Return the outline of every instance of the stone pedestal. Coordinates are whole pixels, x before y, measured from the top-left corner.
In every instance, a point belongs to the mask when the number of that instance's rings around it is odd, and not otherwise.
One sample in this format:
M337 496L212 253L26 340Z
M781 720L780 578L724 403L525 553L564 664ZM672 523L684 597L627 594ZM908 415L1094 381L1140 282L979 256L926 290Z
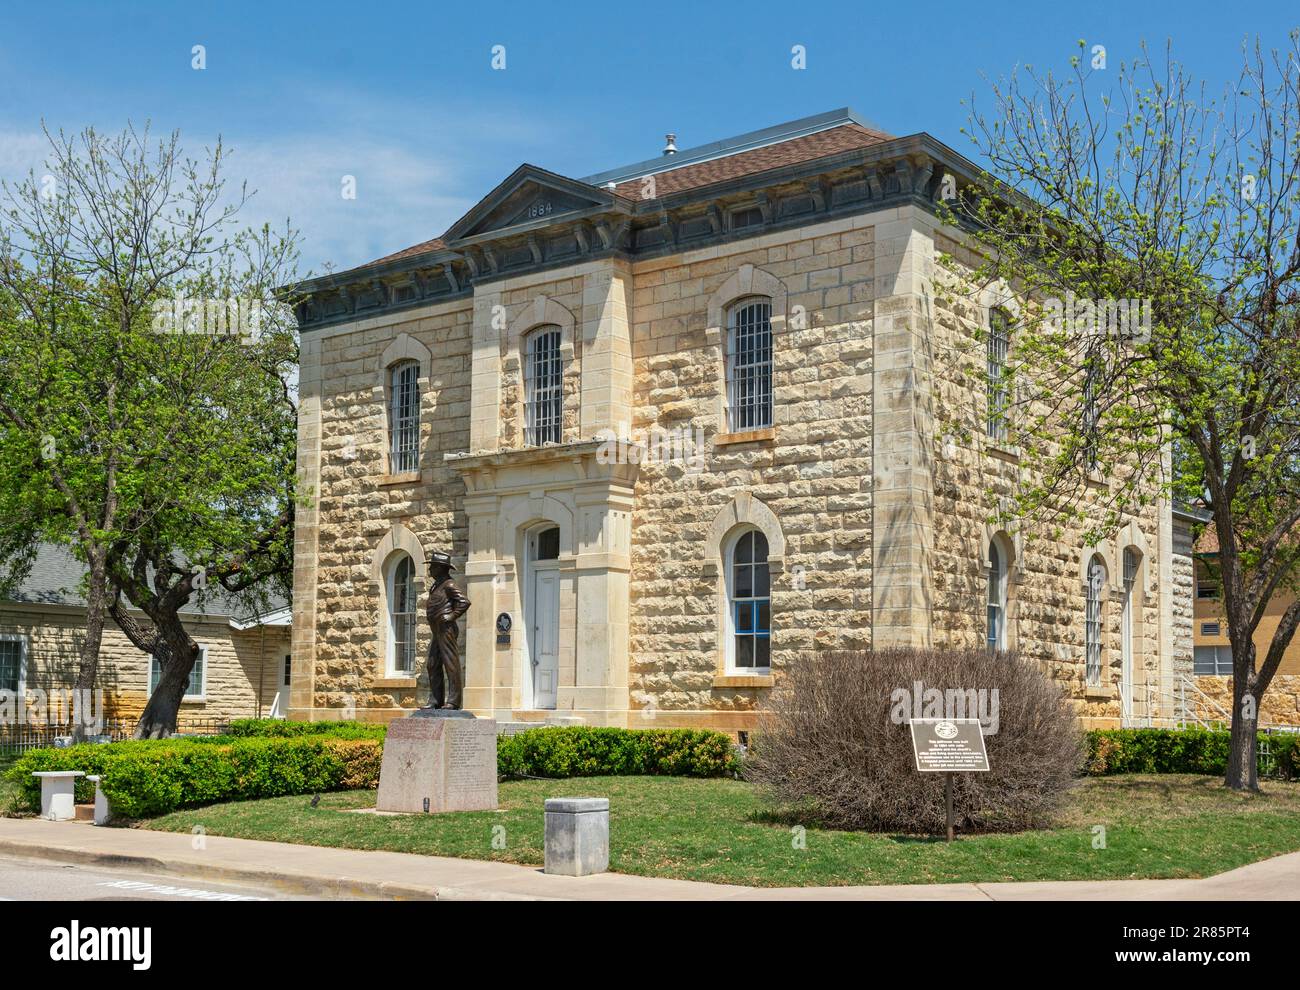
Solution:
M46 771L33 773L41 782L41 802L40 817L53 821L72 820L75 816L75 800L74 791L76 778L84 776L84 771Z
M609 856L609 800L602 798L556 798L545 800L544 859L544 873L571 876L583 876L605 872L608 868Z
M496 721L491 719L479 719L464 711L422 709L416 714L391 723L385 740L376 810L383 812L438 813L452 811L496 810L497 804Z

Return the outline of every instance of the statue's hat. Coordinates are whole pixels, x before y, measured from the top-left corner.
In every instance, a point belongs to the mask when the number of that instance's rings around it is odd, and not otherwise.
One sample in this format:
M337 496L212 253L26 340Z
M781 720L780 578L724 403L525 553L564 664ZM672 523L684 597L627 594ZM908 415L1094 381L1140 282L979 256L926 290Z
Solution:
M449 570L453 571L456 570L449 554L439 551L435 551L430 554L428 562L428 568L431 572L435 565L440 565L444 566Z

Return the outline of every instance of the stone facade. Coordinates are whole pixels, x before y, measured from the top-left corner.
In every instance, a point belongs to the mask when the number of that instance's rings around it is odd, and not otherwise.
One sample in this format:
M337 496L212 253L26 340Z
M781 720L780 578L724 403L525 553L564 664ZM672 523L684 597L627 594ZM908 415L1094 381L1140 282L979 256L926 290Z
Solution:
M980 333L994 299L939 286L938 255L962 250L961 234L938 224L934 204L940 178L962 160L929 138L890 139L830 120L813 152L802 137L709 160L648 164L578 182L524 166L438 241L311 284L304 304L299 468L316 501L298 514L292 717L389 719L423 701L427 627L419 616L417 671L394 670L393 563L409 556L422 580L429 551L449 550L473 605L465 621L466 707L504 722L536 721L558 712L593 724L751 728L779 672L815 650L984 643L990 544L1008 560L1006 641L1064 682L1088 722L1117 725L1124 717L1123 658L1131 657L1128 718L1169 718L1174 673L1189 651L1176 630L1189 582L1175 567L1170 504L1157 500L1094 547L1076 529L1057 536L990 526L990 505L1024 478L1016 449L984 440L984 359ZM770 308L772 423L748 430L731 423L728 360L734 306L757 298ZM770 576L770 666L739 667L733 655L732 549L743 532L762 534ZM559 443L527 444L527 342L538 327L559 330L562 404ZM420 470L389 474L391 368L419 361ZM1101 683L1084 678L1084 584L1088 560L1105 560ZM1138 563L1129 652L1124 649L1122 557L1128 548ZM555 668L554 698L538 679L539 655ZM559 529L554 556L537 550L542 534ZM652 199L631 196L651 176L661 180Z

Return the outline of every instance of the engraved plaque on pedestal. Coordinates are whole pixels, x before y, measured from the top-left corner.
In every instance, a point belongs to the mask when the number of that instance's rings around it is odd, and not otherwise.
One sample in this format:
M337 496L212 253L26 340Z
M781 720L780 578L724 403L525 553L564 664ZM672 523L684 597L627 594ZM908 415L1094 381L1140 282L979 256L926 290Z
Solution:
M495 810L497 805L496 723L494 719L409 717L392 722L385 740L376 810L392 812L430 812Z

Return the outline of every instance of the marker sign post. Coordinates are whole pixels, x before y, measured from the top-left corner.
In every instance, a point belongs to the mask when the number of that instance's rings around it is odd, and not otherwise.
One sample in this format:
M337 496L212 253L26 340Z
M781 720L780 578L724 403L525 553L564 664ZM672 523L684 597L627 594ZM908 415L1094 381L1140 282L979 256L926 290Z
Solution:
M989 766L979 719L910 719L910 727L916 767L919 772L941 772L945 774L945 800L947 819L947 841L953 841L955 822L953 796L953 774L959 772L988 772Z

